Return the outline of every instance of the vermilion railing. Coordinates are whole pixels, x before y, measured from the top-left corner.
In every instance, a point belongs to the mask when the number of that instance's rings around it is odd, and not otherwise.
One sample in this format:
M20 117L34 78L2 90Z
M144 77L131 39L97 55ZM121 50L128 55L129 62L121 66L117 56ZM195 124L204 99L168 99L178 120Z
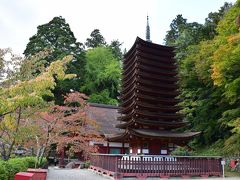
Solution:
M91 155L91 168L96 170L101 171L110 175L117 175L121 177L126 176L140 176L145 177L156 176L160 177L179 176L221 176L222 172L221 157L210 157L188 156L165 156L143 155L126 155L96 154Z

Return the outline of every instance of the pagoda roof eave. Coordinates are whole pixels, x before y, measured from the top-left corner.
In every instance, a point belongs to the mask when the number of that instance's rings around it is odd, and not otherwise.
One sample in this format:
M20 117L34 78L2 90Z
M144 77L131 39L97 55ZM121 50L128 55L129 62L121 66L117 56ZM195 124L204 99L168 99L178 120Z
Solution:
M129 136L129 135L128 131L124 131L126 132L115 134L105 134L105 139L110 142L117 141L124 141L124 140L128 138L125 138Z
M146 66L142 64L134 64L132 68L129 68L132 70L125 71L123 72L123 76L126 77L133 75L135 72L136 74L136 69L141 69L141 71L150 73L156 75L162 75L167 77L170 76L177 76L178 73L176 69L172 70L170 69L166 69L162 68L160 69L155 66L155 67Z
M170 138L185 139L189 139L200 134L202 132L179 132L167 131L157 130L141 129L131 129L131 133L137 136L145 137L160 138Z
M176 122L182 119L182 115L180 114L164 113L153 113L145 111L144 111L135 110L130 113L123 116L121 116L117 118L118 120L127 122L128 121L134 117L138 116L139 117L153 120L154 119L160 119L160 118L165 120L165 121L169 120L170 121Z
M129 141L129 138L131 138L131 136L135 136L143 138L163 139L167 139L172 140L176 139L184 141L192 138L199 135L202 132L180 132L166 131L158 130L140 129L130 129L132 130L128 130L120 134L110 134L105 136L105 138L109 141Z
M141 90L145 91L156 92L160 94L165 93L162 95L175 95L174 97L178 95L177 92L179 88L177 86L179 85L170 84L166 84L164 87L164 84L160 83L156 84L158 83L153 81L148 81L141 79L133 79L133 81L131 83L127 84L123 84L122 91L120 94L121 97L123 98L131 94L137 90ZM160 91L154 91L150 89L155 89L157 88L162 90ZM174 94L170 94L169 91L171 92L174 91L177 93ZM150 87L148 88L143 89L144 86Z
M149 94L149 93L154 95L155 96L162 95L160 96L165 96L169 98L176 98L179 94L180 93L176 90L174 91L164 90L158 91L154 89L148 88L146 88L142 85L135 85L129 89L125 89L129 91L127 93L123 92L120 93L120 96L121 100L125 99L129 99L129 96L130 98L132 94L136 94L138 96L142 96L142 94ZM135 92L137 90L140 92Z
M160 49L164 50L173 51L175 48L172 46L166 46L157 44L150 42L145 41L139 37L137 37L134 43L128 52L126 53L124 57L128 57L131 53L131 52L135 50L137 44L141 44L147 46L148 46L155 49Z
M160 110L160 111L162 110L166 112L176 112L181 110L182 108L178 106L174 105L170 106L166 105L162 106L156 106L156 102L155 105L146 103L144 103L140 101L134 102L134 101L128 106L124 107L120 107L118 110L119 113L126 114L130 111L131 111L136 107L134 106L138 106L145 109L147 108L156 110Z
M163 58L161 62L160 60L162 59L158 58L157 58L153 60L149 58L137 57L139 58L134 57L127 62L123 62L123 69L125 69L127 71L133 67L135 63L136 64L139 63L144 64L149 66L153 66L161 68L172 69L177 69L177 65L174 63L170 63L170 62L166 60L168 62L163 61Z
M153 125L157 127L163 127L167 128L171 127L174 128L178 128L183 126L187 124L186 122L180 121L175 122L161 121L145 120L139 119L134 120L136 121L131 120L127 122L119 124L116 125L116 127L121 129L125 129L134 124L135 123L143 125Z
M154 81L149 80L149 81L142 78L138 78L140 79L133 79L133 81L131 83L127 84L123 84L122 87L123 85L122 89L126 91L124 91L125 94L127 90L128 90L132 88L131 86L135 87L136 89L138 84L142 86L147 86L153 88L151 87L156 88L158 88L162 90L167 90L165 91L172 90L177 91L179 89L178 84L165 84L160 82Z
M160 98L156 97L154 98L150 96L142 94L142 95L137 97L140 99L144 99L148 101L151 101L155 103L159 103L157 102L161 103L174 104L174 105L179 103L180 101L181 100L170 98ZM121 107L125 107L124 108L130 104L133 100L135 97L136 99L136 94L132 94L132 96L127 98L125 102L121 102L119 106ZM120 99L122 100L121 96Z
M144 72L138 71L138 72L130 74L130 77L128 76L123 76L122 80L127 80L131 77L134 76L142 76L148 79L154 79L163 81L168 82L174 82L179 81L179 76L170 77L168 76L159 77L159 76L148 72Z

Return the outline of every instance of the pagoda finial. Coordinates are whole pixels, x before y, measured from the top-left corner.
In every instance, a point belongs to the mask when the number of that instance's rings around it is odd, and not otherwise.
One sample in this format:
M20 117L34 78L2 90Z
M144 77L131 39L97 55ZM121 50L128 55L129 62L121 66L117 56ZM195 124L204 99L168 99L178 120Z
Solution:
M151 42L150 37L150 32L149 19L148 14L147 16L147 20L146 33L146 41Z

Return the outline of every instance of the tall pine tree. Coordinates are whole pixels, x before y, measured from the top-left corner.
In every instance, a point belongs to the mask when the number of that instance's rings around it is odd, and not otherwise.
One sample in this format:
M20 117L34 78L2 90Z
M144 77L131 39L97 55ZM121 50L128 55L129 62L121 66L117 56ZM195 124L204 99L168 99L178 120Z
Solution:
M73 60L68 64L67 73L73 73L77 75L77 77L73 79L69 80L65 80L57 83L57 87L54 92L57 98L58 99L64 99L59 97L69 91L70 89L79 90L80 85L83 81L84 67L85 60L84 59L84 55L83 44L77 41L73 33L70 28L69 24L67 23L63 17L59 16L60 17L55 17L48 23L41 25L37 27L37 33L31 37L29 42L26 47L24 54L28 59L32 59L29 57L35 56L41 52L47 51L48 55L43 58L35 58L34 64L38 64L38 67L49 67L50 63L63 57L67 55L73 55ZM40 74L42 70L34 68L32 73L33 77L38 75L38 71ZM32 66L30 61L26 61L27 66Z
M55 17L48 23L41 25L37 27L37 34L33 35L29 40L30 40L25 49L24 54L27 57L34 55L39 52L44 50L45 49L49 49L52 51L51 56L48 57L48 64L57 59L60 59L66 55L72 54L74 57L78 59L83 50L82 43L77 42L77 41L73 33L70 28L69 24L67 23L63 17L59 16L60 17Z
M100 32L100 30L99 29L95 29L91 32L90 37L91 38L87 38L86 41L85 45L89 48L94 48L100 46L105 46L106 44L105 38L104 38Z

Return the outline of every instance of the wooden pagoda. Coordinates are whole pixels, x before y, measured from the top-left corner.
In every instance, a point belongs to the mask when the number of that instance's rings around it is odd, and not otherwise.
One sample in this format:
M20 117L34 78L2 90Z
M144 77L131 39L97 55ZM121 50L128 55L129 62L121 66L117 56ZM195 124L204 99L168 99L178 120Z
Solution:
M108 141L126 142L130 144L130 153L139 154L167 154L177 146L175 145L183 145L194 136L200 133L198 132L178 132L177 129L186 125L181 116L178 112L181 108L177 105L180 101L175 98L179 95L178 88L177 66L174 57L174 48L151 43L150 41L144 41L138 37L132 47L127 53L124 58L123 65L122 87L120 97L121 103L119 107L119 111L122 115L117 119L121 122L115 127L126 130L122 133L107 136Z

